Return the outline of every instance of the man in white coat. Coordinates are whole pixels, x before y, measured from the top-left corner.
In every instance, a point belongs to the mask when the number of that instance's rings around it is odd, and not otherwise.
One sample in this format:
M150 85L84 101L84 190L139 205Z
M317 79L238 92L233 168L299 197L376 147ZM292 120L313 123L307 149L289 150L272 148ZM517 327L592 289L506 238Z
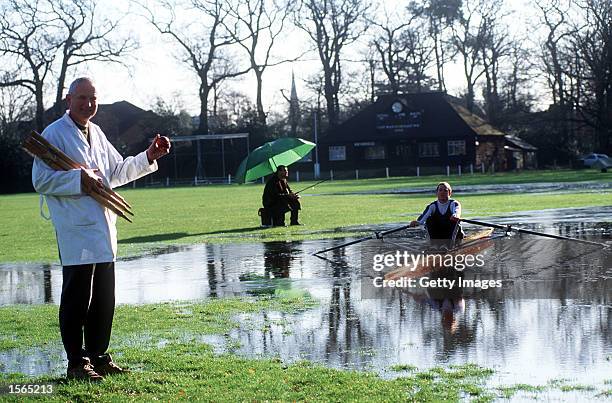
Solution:
M103 183L113 188L130 182L157 170L156 160L170 151L169 138L158 135L147 149L134 157L123 158L109 142L100 128L89 120L97 113L96 87L90 78L78 78L71 84L66 98L69 110L60 118L48 126L42 134L49 142L60 149L75 161L90 168L56 172L36 157L33 165L32 178L34 188L46 198L56 234L63 275L63 281L59 317L61 335L68 360L67 378L101 381L104 375L119 373L127 371L115 364L108 352L115 302L114 264L117 248L116 225L116 215L86 194L95 187L101 187Z

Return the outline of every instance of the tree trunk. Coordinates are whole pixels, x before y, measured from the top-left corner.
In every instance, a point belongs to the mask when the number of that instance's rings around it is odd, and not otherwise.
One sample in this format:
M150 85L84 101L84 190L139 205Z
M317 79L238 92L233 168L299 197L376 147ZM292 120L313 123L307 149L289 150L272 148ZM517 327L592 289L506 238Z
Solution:
M254 71L256 78L257 86L256 103L258 120L260 125L266 126L266 115L263 104L262 97L262 79L263 69L260 67L254 67Z
M43 87L43 82L37 82L35 88L36 109L35 118L36 125L36 129L40 134L44 130L45 124L44 114Z
M201 102L200 109L200 116L198 128L198 134L208 134L209 127L208 116L208 107L207 103L210 89L206 83L202 83L199 90L200 104Z
M55 117L60 117L63 112L63 107L62 103L63 99L63 91L65 86L65 82L67 73L67 65L65 57L61 66L60 73L58 79L56 92L55 103L53 107L54 109L54 113Z

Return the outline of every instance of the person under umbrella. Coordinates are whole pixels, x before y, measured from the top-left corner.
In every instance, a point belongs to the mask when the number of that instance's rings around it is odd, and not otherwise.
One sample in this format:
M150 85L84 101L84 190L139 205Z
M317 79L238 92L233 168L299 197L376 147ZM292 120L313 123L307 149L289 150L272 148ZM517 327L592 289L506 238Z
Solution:
M301 225L298 220L298 215L301 208L298 195L292 192L287 180L288 176L288 168L284 165L279 165L276 171L267 182L262 197L263 206L272 219L272 226L285 226L285 213L291 211L290 221L290 225Z

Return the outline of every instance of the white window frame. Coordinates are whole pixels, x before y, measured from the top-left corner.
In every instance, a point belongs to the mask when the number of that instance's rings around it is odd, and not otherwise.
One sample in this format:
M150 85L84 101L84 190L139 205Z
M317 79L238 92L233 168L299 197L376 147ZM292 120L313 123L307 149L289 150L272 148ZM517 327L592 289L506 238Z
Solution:
M439 147L439 143L437 142L426 142L424 143L419 143L418 145L419 157L438 157L440 156Z
M384 145L373 145L375 146L371 146L365 147L364 155L364 159L367 160L382 160L386 159L386 149ZM376 153L381 153L379 154Z
M448 156L457 156L466 155L466 141L464 140L450 140L447 142L447 146Z
M329 146L328 149L329 161L345 161L346 159L346 146Z

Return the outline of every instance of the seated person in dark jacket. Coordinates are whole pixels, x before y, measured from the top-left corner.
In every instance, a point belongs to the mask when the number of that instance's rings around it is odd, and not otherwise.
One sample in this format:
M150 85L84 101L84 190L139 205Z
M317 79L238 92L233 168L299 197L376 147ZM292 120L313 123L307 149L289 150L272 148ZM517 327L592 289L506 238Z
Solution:
M279 165L275 174L273 174L266 184L262 198L263 205L272 218L274 226L285 226L284 217L285 213L291 211L290 225L300 225L298 221L298 212L301 208L298 195L294 194L289 186L287 181L288 175L288 171L287 167L283 165Z

